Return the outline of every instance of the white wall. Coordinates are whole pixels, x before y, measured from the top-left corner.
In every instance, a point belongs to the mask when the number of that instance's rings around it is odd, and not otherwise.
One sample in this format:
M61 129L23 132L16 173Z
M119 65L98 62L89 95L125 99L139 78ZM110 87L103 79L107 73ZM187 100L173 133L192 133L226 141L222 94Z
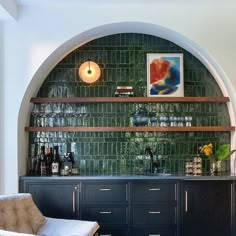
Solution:
M4 95L3 84L3 53L4 55L3 48L3 24L0 22L0 61L0 193L4 190L3 183L4 185L3 180L4 174L3 165L4 165L3 161L3 157L4 151L3 152L4 145L3 141L4 141L3 137L4 135L4 131L3 114L2 116L3 112Z
M5 170L3 178L4 184L3 193L18 192L18 158L22 167L27 154L27 135L23 130L28 120L20 119L18 124L18 115L21 105L22 100L28 103L31 96L36 94L36 85L40 86L46 75L49 67L53 67L57 60L50 60L50 55L55 54L60 46L60 52L63 52L63 46L67 41L88 30L111 23L122 22L143 22L158 25L168 29L173 30L196 43L215 59L216 67L224 69L221 71L225 85L233 94L236 87L236 83L234 69L236 46L236 31L234 30L236 21L236 5L235 0L208 0L191 3L194 1L181 0L177 2L174 0L162 1L136 1L141 3L133 5L129 4L124 1L99 5L110 1L101 0L87 6L86 3L79 4L80 1L74 2L74 5L67 6L62 4L52 5L45 7L38 5L22 6L19 13L19 18L17 22L4 22L4 47L5 53L3 66L4 88L4 131L4 146L2 155L5 161L0 167L0 173ZM22 110L26 118L29 111L24 107ZM63 54L58 54L58 62L61 58ZM20 172L25 171L20 167ZM42 69L48 66L47 70ZM100 37L99 32L96 37ZM102 36L105 33L100 32ZM19 131L19 137L16 136ZM19 147L18 142L17 138L19 138ZM80 37L76 38L80 41ZM176 37L176 41L180 40Z

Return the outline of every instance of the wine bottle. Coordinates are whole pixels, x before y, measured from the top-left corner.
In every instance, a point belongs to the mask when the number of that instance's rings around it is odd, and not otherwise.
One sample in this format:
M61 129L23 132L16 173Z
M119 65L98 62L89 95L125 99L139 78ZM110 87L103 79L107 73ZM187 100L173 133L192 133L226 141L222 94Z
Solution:
M58 148L54 147L53 154L53 159L51 167L52 165L52 175L59 175L59 159L57 149Z
M46 159L46 171L47 175L51 175L52 171L51 173L52 159L52 148L47 148Z
M41 146L40 161L40 175L42 175L42 176L47 174L46 171L46 164L45 151L45 147L43 146Z
M38 149L37 152L36 158L35 173L33 174L40 175L40 170L41 162L40 153L40 149Z

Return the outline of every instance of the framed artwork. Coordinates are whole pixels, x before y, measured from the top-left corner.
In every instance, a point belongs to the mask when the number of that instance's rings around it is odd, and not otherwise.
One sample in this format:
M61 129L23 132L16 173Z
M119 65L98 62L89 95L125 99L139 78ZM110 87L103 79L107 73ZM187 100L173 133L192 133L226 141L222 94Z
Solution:
M183 54L177 53L148 53L147 56L147 97L158 97L162 96L171 97L169 96L176 97L183 97L184 95L183 67Z

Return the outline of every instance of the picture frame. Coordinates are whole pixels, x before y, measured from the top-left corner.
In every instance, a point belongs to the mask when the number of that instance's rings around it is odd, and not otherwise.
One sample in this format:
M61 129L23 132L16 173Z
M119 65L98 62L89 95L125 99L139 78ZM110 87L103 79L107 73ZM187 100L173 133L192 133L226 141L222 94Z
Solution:
M183 63L183 53L148 53L147 56L147 97L184 97L184 86Z

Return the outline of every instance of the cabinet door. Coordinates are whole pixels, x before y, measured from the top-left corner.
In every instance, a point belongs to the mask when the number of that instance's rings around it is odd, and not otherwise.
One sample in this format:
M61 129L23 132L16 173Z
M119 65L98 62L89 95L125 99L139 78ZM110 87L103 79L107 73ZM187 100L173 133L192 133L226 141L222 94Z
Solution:
M146 182L136 183L131 185L131 189L132 193L131 194L132 198L132 202L137 203L146 203L150 202L154 203L173 202L177 200L176 198L177 192L176 193L177 184L176 182L156 181L154 182Z
M160 229L157 227L152 228L148 227L150 228L134 228L132 231L132 236L176 236L176 232L175 229L171 229L171 228L166 229L160 228ZM191 236L190 234L189 236Z
M97 221L98 223L105 224L116 225L118 224L123 225L128 224L128 209L127 207L119 206L114 206L110 205L112 206L90 206L82 207L81 209L82 215L81 219L86 220Z
M99 236L129 236L129 229L125 227L112 227L100 225L99 234Z
M89 183L89 182L82 183L82 198L81 200L88 204L94 203L99 204L111 204L122 202L126 202L128 201L127 196L127 183L118 183L120 182L111 183L108 181L102 181L98 182L93 182Z
M62 218L67 219L71 219L75 217L75 212L78 208L79 201L79 192L76 191L76 185L59 183L48 183L29 183L27 188L27 192L31 193L34 201L43 214L48 217Z
M212 235L217 236L230 236L232 231L231 220L232 189L232 182L228 181L215 181L184 181L183 188L183 207L183 235L186 236L208 236Z
M176 219L176 208L172 206L164 206L150 205L147 205L143 206L133 206L132 219L133 217L133 225L141 225L145 226L150 225L160 225L168 227L175 225Z

